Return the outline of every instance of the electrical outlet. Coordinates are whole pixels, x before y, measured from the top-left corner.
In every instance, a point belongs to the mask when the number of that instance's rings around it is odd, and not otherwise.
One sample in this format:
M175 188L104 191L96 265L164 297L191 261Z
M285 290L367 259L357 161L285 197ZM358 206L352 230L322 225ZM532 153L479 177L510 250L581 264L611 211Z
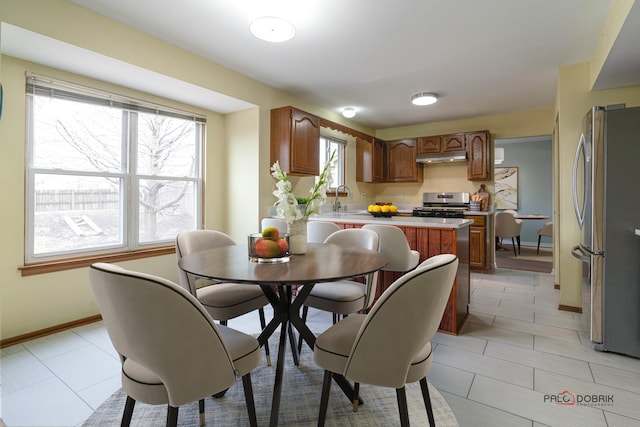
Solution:
M399 193L394 196L397 198L403 198L403 194L401 193Z
M361 198L366 198L367 197L366 192L365 194L364 192L360 194Z

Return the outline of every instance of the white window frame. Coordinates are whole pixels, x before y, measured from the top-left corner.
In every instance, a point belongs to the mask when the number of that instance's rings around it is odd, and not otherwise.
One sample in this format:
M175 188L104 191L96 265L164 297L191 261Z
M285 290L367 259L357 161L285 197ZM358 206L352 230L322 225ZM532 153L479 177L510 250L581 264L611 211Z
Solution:
M194 186L194 228L202 228L202 209L204 205L202 165L204 141L206 133L206 117L197 114L182 111L168 107L74 84L31 74L27 74L27 142L25 230L25 262L30 263L64 259L72 259L81 256L97 256L111 253L133 251L147 248L162 247L174 244L175 238L170 238L148 242L140 242L139 229L139 197L140 181L145 179L167 181L192 182ZM39 254L34 254L35 200L35 174L67 175L82 177L112 177L120 180L122 198L120 209L120 218L122 229L122 243L89 248ZM31 128L33 124L33 95L44 95L48 90L51 97L62 98L76 102L111 106L121 109L123 113L122 170L118 172L101 172L66 170L54 168L38 168L33 166L33 148L34 144ZM136 121L138 112L156 114L197 122L195 139L194 168L193 176L142 175L136 173L137 149Z
M341 185L346 185L345 167L346 161L346 149L347 141L327 135L320 135L320 149L321 151L320 156L321 162L320 169L322 169L327 161L324 159L329 159L332 151L336 149L335 170L338 179L331 183L331 190L335 192L336 188Z

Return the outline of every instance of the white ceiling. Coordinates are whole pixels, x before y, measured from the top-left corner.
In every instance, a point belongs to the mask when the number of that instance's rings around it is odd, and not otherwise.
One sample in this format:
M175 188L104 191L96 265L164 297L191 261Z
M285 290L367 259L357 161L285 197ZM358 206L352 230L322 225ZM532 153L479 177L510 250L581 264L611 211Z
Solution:
M70 0L75 3L270 85L332 110L339 111L346 106L354 106L358 113L353 120L374 128L380 128L549 107L553 104L558 67L588 61L606 20L611 0L375 0L279 0L288 3L283 11L295 24L298 32L292 40L282 43L269 43L253 38L248 28L252 6L267 4L268 0ZM636 3L597 82L599 89L640 83L640 54L633 40L640 40L640 5ZM47 64L51 59L37 59L51 50L36 49L28 55L20 38L6 37L3 25L2 52ZM417 107L409 103L411 95L422 91L439 93L440 101L433 106ZM62 68L74 71L70 60ZM100 78L111 82L115 75ZM245 102L229 109L241 109ZM139 84L117 82L132 87ZM147 77L141 80L148 83L154 81Z

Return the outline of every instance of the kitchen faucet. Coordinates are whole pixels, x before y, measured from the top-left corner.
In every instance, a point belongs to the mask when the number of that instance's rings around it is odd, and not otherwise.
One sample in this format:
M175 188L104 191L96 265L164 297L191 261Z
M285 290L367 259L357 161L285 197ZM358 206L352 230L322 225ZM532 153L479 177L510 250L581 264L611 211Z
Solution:
M333 210L335 212L339 212L341 206L339 200L338 201L339 195L339 189L342 188L346 191L347 197L350 197L351 195L349 188L346 185L342 184L337 187L336 188L335 193L336 195ZM345 204L343 208L345 212L347 207Z

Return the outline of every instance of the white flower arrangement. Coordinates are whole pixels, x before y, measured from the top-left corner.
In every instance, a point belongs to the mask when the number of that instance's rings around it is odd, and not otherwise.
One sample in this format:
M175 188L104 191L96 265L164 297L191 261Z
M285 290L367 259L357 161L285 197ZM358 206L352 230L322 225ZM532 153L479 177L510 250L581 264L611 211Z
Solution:
M307 200L304 210L298 208L299 204L297 199L292 190L292 185L288 178L286 173L280 168L278 160L273 164L271 168L273 178L277 180L276 185L276 190L272 193L278 200L273 204L277 209L277 215L284 218L289 225L295 220L305 218L314 213L319 213L320 207L325 201L327 197L326 192L332 182L331 170L335 159L335 150L331 155L320 174L316 179L315 185L310 190L311 195Z

